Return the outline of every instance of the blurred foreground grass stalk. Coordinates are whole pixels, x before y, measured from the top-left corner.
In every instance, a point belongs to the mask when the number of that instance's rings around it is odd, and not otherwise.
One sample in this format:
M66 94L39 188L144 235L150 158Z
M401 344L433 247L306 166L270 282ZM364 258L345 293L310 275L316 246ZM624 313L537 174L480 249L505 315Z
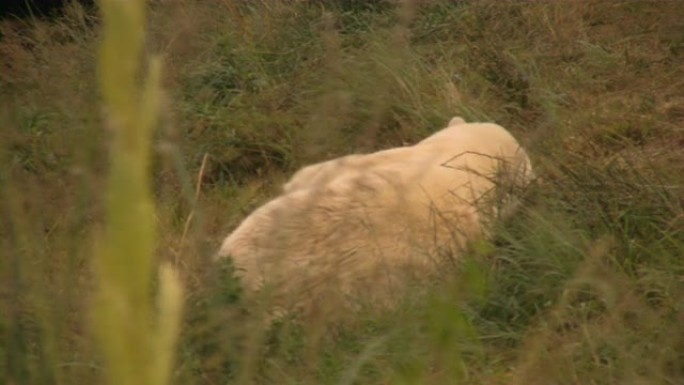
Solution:
M138 86L145 35L145 2L141 0L102 0L101 5L104 24L100 49L98 76L107 116L107 124L114 134L110 158L110 171L106 202L107 221L103 245L98 249L97 268L99 289L94 308L94 327L107 367L106 377L110 384L140 384L151 385L168 383L180 321L182 302L182 289L180 281L171 267L163 265L160 269L157 304L153 303L151 292L152 287L153 253L155 246L155 217L149 175L151 137L158 118L161 95L159 81L162 62L157 58L152 59L142 87Z

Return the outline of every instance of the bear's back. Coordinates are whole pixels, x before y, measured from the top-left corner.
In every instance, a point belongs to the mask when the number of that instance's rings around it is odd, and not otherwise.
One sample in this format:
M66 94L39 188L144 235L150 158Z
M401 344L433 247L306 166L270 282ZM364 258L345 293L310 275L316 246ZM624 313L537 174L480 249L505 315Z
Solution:
M326 287L334 287L345 293L371 291L392 295L391 283L402 266L426 273L435 267L431 256L444 247L457 251L469 240L486 234L482 227L486 220L481 206L490 204L484 197L497 188L497 179L502 167L524 185L532 176L528 156L512 135L499 125L484 123L465 123L461 118L454 118L448 127L412 146L395 148L364 155L352 155L305 167L296 173L283 188L284 193L255 211L223 242L219 255L232 256L247 288L257 292L265 284L273 288L276 300L286 307L317 298Z

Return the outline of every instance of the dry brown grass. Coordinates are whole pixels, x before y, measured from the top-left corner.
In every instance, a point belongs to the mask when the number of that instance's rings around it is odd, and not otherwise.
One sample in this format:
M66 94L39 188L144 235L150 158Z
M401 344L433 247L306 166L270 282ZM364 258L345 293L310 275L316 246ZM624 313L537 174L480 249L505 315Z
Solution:
M684 91L682 1L423 2L401 17L391 5L370 8L356 1L332 2L163 2L153 4L148 50L163 53L168 68L165 85L169 93L156 141L154 168L159 230L158 259L178 260L188 287L188 311L174 380L179 383L369 383L442 384L450 383L677 384L684 378L681 337L683 281ZM237 284L229 278L229 268L208 263L223 236L257 205L266 200L292 171L311 161L414 142L455 116L499 122L521 138L546 184L529 193L526 209L513 222L502 224L495 243L477 245L465 266L408 294L399 310L388 313L359 312L348 325L308 331L287 320L264 335L255 330L241 308ZM0 21L0 66L0 378L7 383L96 383L102 365L83 317L91 288L92 233L102 224L103 183L109 134L103 131L95 81L95 47L98 42L99 17L74 11L67 17L49 21ZM197 204L194 185L205 153L209 155ZM183 242L184 224L192 211L194 215ZM486 288L481 295L467 295L479 287Z

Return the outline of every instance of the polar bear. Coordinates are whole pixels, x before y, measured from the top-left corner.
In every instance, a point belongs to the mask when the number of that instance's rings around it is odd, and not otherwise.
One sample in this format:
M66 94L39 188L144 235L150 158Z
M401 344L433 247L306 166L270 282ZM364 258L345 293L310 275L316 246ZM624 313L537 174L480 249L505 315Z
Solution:
M523 187L534 178L529 157L512 135L501 126L490 123L466 123L461 117L454 117L448 126L413 146L395 148L368 154L355 154L305 167L296 173L283 187L283 193L253 212L224 241L218 253L219 257L231 257L247 293L266 293L271 308L287 312L294 310L312 311L321 307L342 308L360 298L379 304L391 304L407 273L414 276L426 276L437 270L443 254L456 255L470 240L486 236L489 223L493 218L513 212L515 205L511 189Z

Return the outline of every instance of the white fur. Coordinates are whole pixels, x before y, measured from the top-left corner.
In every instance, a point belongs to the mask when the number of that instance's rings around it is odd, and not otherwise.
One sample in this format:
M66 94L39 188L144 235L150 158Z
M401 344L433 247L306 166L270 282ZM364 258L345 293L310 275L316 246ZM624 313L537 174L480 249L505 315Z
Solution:
M297 172L283 187L283 194L253 212L224 241L219 252L220 257L231 256L248 291L254 293L266 288L274 306L286 308L305 307L361 295L367 300L390 302L405 272L425 277L438 266L434 257L446 249L456 256L467 241L485 235L488 221L500 214L509 214L515 208L507 193L509 188L527 184L533 176L528 156L515 139L502 127L488 123L466 123L462 118L454 117L446 128L412 146L396 148L365 155L351 155L306 167Z

